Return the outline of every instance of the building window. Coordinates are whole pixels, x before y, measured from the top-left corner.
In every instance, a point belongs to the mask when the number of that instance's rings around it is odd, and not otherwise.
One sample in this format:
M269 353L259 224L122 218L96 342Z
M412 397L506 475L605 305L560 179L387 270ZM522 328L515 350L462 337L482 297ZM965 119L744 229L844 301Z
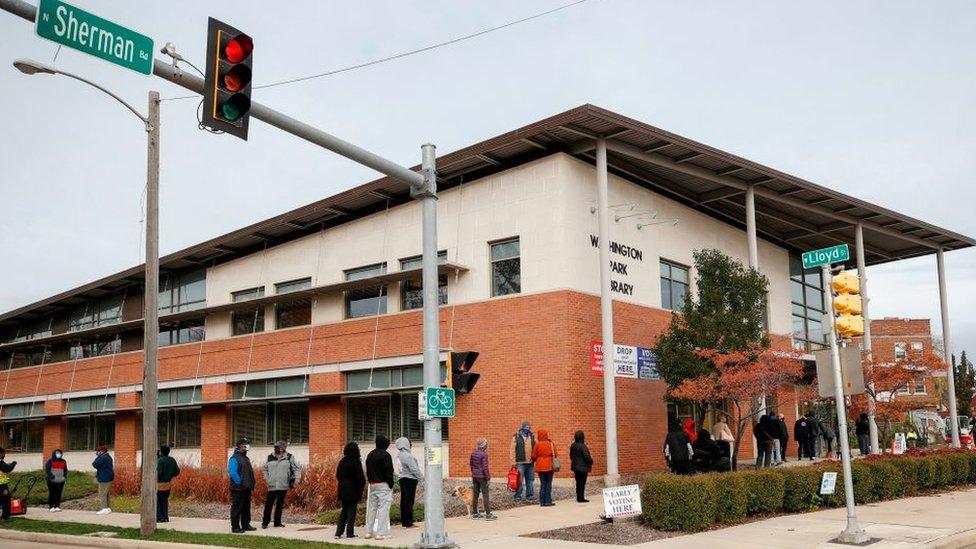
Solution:
M909 345L911 345L911 349L913 353L918 354L922 353L924 349L924 344L921 342L913 342Z
M4 437L0 437L0 440L6 439L3 445L7 452L43 452L44 419L26 420L6 421L3 422ZM4 412L6 418L6 406Z
M110 448L114 447L115 419L113 415L87 415L76 417L69 417L66 421L66 451L91 451L102 445Z
M306 377L302 376L275 379L259 380L250 380L246 382L236 382L231 389L234 400L302 395L308 392L308 382Z
M167 409L159 411L157 424L159 445L167 445L174 448L199 448L201 441L201 412L199 408L187 408L185 409Z
M171 406L187 404L192 404L201 402L201 386L195 386L193 387L184 387L164 389L158 391L157 402L157 406Z
M792 311L793 341L794 348L804 351L819 350L825 348L827 341L822 321L825 313L823 285L819 270L812 269L805 272L799 256L791 255L789 259Z
M206 272L204 268L199 270L177 274L169 274L162 278L160 282L159 301L158 305L160 313L167 314L198 309L206 306Z
M273 402L233 406L233 438L248 437L255 445L270 445L279 440L284 440L292 444L308 444L308 401L297 401L295 402Z
M403 366L399 367L350 371L345 375L346 385L346 390L351 392L381 389L412 387L419 387L423 385L423 366ZM446 383L446 366L442 361L441 366L441 383Z
M275 328L280 329L307 325L311 324L311 300L307 297L288 302L280 302L275 305ZM311 287L311 277L298 280L275 284L276 295L284 294L307 289Z
M423 308L423 297L422 276L419 272L415 278L402 282L400 286L401 298L401 311ZM446 275L438 275L438 305L446 305L448 301L448 279ZM406 271L422 268L422 255L400 260L400 271ZM440 251L438 255L438 264L444 264L447 259L447 251Z
M664 309L681 311L683 309L689 286L689 268L685 266L661 259L660 264L661 302Z
M116 395L104 395L100 396L83 397L68 400L66 410L69 413L73 413L96 412L115 409L116 405Z
M205 337L205 322L202 320L186 320L167 325L161 328L159 335L158 344L160 347L164 346L204 341Z
M345 293L345 306L346 318L350 319L381 314L385 314L387 310L387 304L386 285L378 285L369 287L350 290ZM347 281L361 280L381 275L386 273L386 262L373 265L345 271L345 277Z
M491 243L490 250L492 285L492 290L491 294L493 297L521 293L520 242L519 237L507 240Z
M346 441L371 442L380 434L392 440L403 436L413 440L421 440L423 436L423 424L417 417L418 397L416 392L400 392L387 395L348 398L346 402L347 434ZM449 438L448 427L449 421L442 419L442 435L445 441Z
M123 294L115 294L95 300L91 300L73 310L69 316L69 331L78 331L106 325L116 324L120 322L124 298Z
M52 330L53 317L47 317L30 322L30 323L19 325L16 330L11 330L5 333L0 338L0 343L14 343L51 336Z
M73 344L69 349L69 360L75 360L99 356L103 356L115 354L121 352L121 340L117 337L114 339L107 339L99 341L92 341Z
M906 344L902 342L898 342L894 344L894 356L895 360L900 360L906 358L907 354L906 348Z
M232 335L234 336L254 333L264 331L264 309L261 305L253 308L236 311L232 312ZM232 293L233 302L237 303L244 302L264 297L264 287L259 287Z
M925 384L925 375L920 375L915 378L914 383L914 393L917 395L923 395L927 394L927 390Z

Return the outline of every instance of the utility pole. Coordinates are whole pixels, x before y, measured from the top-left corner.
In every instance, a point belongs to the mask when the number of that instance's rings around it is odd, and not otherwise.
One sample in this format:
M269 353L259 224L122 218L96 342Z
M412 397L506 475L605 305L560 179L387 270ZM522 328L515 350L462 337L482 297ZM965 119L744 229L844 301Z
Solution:
M863 238L863 223L858 222L855 228L855 245L857 269L860 282L860 292L862 304L862 315L864 323L863 349L868 357L869 361L873 362L871 327L871 320L869 312L869 304L870 300L868 296L865 253ZM880 454L879 435L875 418L876 412L876 406L874 382L870 381L868 387L867 410L869 425L870 453L875 454Z
M159 92L149 91L148 120L146 126L148 140L145 237L146 243L144 298L144 363L142 401L143 410L142 427L142 451L140 532L145 536L153 534L156 529L157 454L158 450L157 417L158 377L158 280L159 274L158 229L159 167L160 107Z

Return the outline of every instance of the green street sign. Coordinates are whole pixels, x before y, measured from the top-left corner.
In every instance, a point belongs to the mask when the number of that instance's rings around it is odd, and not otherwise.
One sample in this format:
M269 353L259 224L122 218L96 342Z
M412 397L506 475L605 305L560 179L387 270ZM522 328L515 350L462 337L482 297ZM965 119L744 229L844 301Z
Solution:
M427 416L432 418L443 417L451 418L455 416L455 392L452 388L428 387L426 390L426 402Z
M849 260L850 256L849 248L846 243L831 247L802 253L802 261L804 270L828 264L843 262Z
M38 36L105 60L131 70L147 75L152 74L154 44L151 38L85 11L59 0L41 0L38 6L35 29Z

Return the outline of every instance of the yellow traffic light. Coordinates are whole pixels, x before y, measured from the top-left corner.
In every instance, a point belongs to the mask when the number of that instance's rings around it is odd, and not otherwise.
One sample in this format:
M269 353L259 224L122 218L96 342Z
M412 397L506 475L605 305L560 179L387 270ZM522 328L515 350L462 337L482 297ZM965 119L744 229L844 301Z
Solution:
M843 272L833 277L831 284L833 292L833 312L839 315L835 321L837 333L844 338L851 338L863 335L864 331L864 320L862 316L862 298L860 294L860 278L852 273Z

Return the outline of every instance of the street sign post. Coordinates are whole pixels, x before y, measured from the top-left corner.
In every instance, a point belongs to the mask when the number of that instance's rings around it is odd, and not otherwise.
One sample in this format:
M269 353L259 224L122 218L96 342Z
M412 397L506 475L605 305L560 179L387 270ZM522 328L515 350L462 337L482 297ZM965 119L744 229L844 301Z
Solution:
M847 244L842 244L835 246L802 253L803 269L809 269L820 266L833 264L834 263L845 262L850 259L850 252Z
M59 0L40 0L35 21L35 33L41 37L145 75L153 74L153 39Z
M426 387L426 410L428 418L453 418L455 414L455 392L452 388L436 387Z

